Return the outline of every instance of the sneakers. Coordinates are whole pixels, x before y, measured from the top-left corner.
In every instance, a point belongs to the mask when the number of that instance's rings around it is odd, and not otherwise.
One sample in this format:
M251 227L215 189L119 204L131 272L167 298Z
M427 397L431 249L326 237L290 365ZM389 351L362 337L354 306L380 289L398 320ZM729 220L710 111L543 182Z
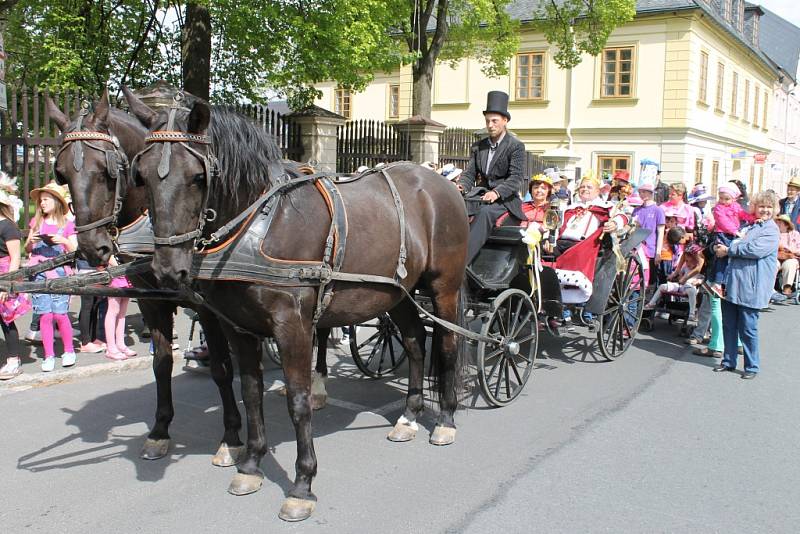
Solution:
M105 350L105 343L98 343L97 341L93 341L88 343L84 345L80 345L78 352L83 353L99 353Z
M129 358L131 358L137 356L137 352L127 347L125 347L120 351L124 354Z
M76 364L76 354L73 352L66 352L61 355L62 363L62 367L70 367Z
M41 365L42 372L50 372L54 370L55 366L55 357L53 356L45 357L45 358Z
M684 339L684 343L692 346L694 345L698 345L702 343L702 340L699 339L695 337L690 337L685 340Z
M105 354L105 358L114 361L123 361L128 359L127 355L121 352L117 351L111 351L107 349Z
M572 322L571 318L568 317L563 320L563 324L567 332L571 333L575 333L577 331L576 330Z
M13 358L9 357L6 362L0 370L0 380L9 380L14 378L22 373L20 362L20 358L16 357Z

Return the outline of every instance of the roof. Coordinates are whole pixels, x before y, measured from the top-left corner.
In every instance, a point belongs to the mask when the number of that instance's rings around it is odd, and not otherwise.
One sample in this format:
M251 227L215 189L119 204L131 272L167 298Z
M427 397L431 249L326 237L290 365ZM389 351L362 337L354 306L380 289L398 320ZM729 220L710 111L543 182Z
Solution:
M775 64L776 62L782 67L779 62L773 61L758 48L754 45L728 21L719 13L703 0L636 0L636 14L644 14L677 11L699 9L727 33L745 47L755 54L768 69L778 74ZM522 22L530 22L535 19L534 14L539 6L546 0L512 0L507 9L510 16ZM757 8L757 5L748 5L748 9ZM760 34L765 33L762 25ZM760 24L764 22L762 17Z
M759 46L764 53L769 57L782 69L796 80L798 69L798 60L800 56L800 28L787 21L769 10L762 7L764 14L760 19Z

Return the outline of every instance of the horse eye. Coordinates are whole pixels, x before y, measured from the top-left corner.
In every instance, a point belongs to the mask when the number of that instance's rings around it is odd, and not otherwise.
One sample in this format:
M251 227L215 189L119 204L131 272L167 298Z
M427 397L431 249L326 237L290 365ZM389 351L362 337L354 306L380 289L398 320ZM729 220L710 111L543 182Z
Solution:
M198 183L204 183L205 181L205 175L204 173L200 173L193 176L192 181Z

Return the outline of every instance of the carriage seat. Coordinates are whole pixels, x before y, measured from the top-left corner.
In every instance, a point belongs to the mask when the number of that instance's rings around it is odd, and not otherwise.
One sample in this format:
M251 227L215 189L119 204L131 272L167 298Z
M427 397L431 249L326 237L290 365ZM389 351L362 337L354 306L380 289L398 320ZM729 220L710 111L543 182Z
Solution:
M498 227L494 227L491 232L486 243L503 244L518 244L522 242L522 232L524 228L520 226L502 226Z

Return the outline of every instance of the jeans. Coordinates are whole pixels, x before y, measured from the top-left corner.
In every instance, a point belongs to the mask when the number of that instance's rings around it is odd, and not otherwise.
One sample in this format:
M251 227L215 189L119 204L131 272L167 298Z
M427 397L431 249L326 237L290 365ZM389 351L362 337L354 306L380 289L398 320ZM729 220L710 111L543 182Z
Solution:
M691 333L691 337L702 341L709 330L712 319L712 300L709 295L704 295L697 314L698 315L697 319L698 321L696 326ZM717 307L719 307L719 303L717 301Z
M730 368L736 368L738 356L737 349L737 335L742 342L744 355L744 371L758 373L760 364L758 333L758 320L760 310L731 303L727 301L722 301L722 317L723 335L725 347L723 355L722 364Z

